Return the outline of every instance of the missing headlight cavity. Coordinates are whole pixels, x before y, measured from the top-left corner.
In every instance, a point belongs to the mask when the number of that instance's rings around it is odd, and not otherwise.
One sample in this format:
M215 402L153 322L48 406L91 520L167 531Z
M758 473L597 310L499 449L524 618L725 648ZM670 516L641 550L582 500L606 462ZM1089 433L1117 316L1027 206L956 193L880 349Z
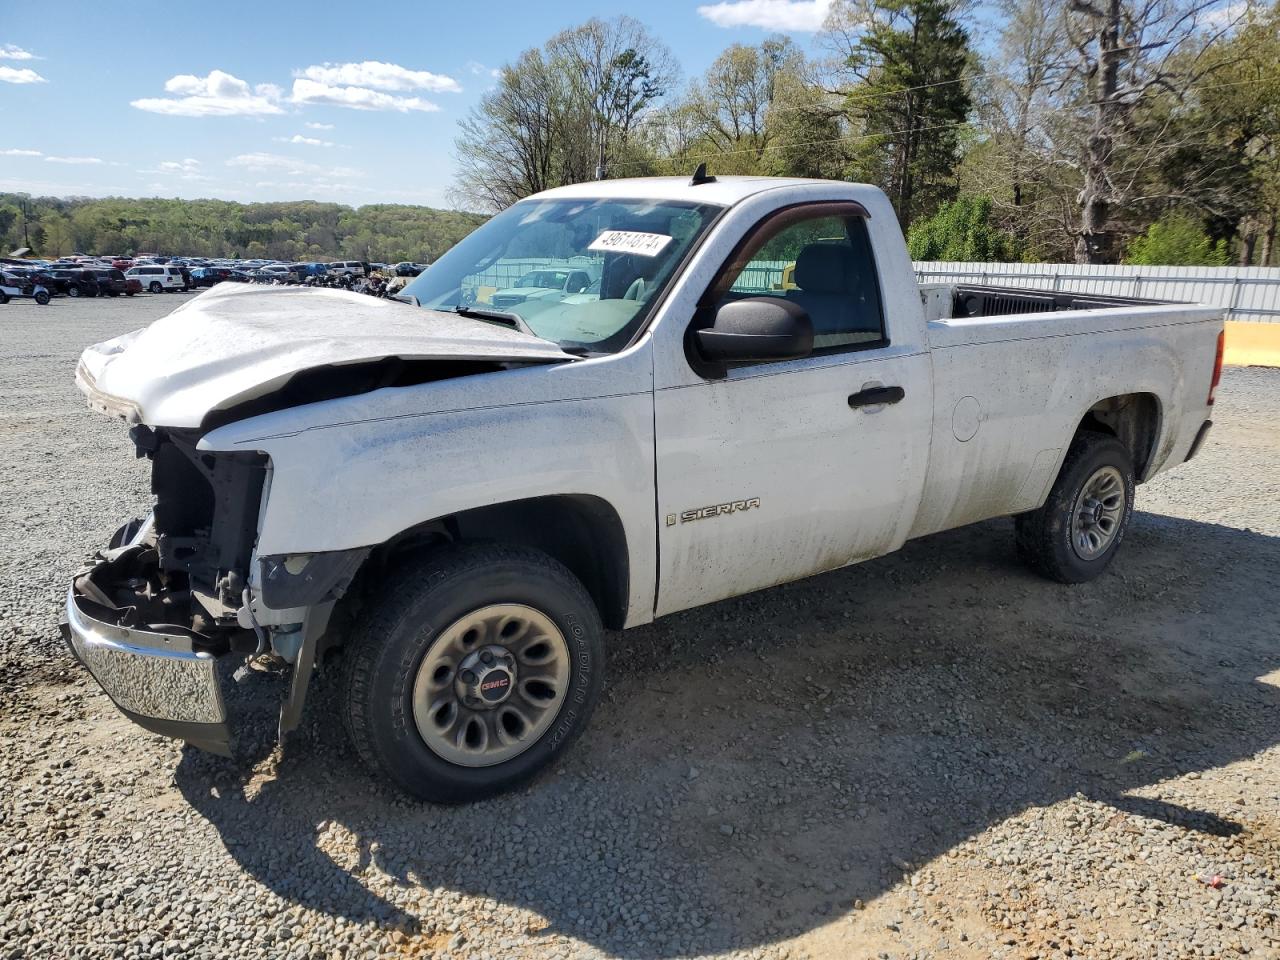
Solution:
M130 431L140 455L152 459L152 492L156 498L154 513L156 541L161 571L171 574L185 573L194 591L215 596L232 609L239 604L254 544L267 460L263 453L207 452L196 450L201 431L138 427Z

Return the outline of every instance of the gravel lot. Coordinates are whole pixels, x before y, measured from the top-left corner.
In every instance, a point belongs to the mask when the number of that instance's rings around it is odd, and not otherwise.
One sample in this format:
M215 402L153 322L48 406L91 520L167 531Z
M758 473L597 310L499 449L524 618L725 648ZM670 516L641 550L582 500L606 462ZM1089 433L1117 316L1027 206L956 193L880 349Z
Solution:
M561 766L519 794L461 809L418 806L379 786L361 769L335 721L332 671L321 677L302 732L281 752L267 742L282 681L266 677L238 689L263 733L239 763L203 755L131 727L72 663L55 632L62 592L78 561L147 504L147 476L120 427L85 409L71 379L82 346L139 326L177 305L179 295L0 307L0 517L0 959L79 957L679 957L1280 957L1280 612L1280 371L1229 369L1220 394L1216 430L1200 459L1138 491L1140 511L1119 560L1101 581L1071 589L1034 578L1013 561L1011 523L993 522L916 542L894 557L667 619L611 641L610 688L588 732Z

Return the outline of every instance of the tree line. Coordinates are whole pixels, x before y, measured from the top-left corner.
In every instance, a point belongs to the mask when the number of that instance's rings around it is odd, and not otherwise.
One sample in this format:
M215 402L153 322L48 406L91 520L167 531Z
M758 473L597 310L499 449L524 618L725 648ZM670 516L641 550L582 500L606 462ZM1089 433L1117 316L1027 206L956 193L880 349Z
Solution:
M979 10L971 0L836 0L809 55L781 35L726 48L703 74L684 83L676 60L660 38L634 18L594 19L556 35L502 67L496 85L459 126L457 195L463 205L494 211L539 190L592 178L688 174L704 160L712 173L822 177L878 184L890 196L917 258L1275 264L1280 174L1280 3L1236 5L1219 0L997 0L980 11L995 16L995 34L980 54L973 41Z
M261 203L240 203L221 200L38 198L17 194L0 194L0 232L6 251L25 246L46 257L81 253L127 255L146 252L176 255L275 259L287 261L346 259L389 262L403 261L431 262L485 219L485 215L404 205L378 204L359 207L309 201Z

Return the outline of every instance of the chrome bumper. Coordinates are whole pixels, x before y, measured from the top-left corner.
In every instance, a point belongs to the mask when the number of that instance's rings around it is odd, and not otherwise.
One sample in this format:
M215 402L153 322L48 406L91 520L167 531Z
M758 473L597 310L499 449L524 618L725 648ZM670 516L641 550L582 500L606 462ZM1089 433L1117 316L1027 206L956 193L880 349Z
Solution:
M207 653L194 651L189 637L177 633L171 634L125 627L99 620L86 611L92 605L77 595L74 584L68 592L65 611L64 634L72 651L117 706L130 719L152 732L189 741L196 747L230 756L230 739L225 706L218 678L215 658Z

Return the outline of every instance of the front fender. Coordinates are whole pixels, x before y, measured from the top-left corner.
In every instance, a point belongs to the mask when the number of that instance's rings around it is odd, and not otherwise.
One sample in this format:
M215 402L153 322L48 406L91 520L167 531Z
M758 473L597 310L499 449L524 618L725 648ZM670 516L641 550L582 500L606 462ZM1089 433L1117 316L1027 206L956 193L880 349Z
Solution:
M409 528L465 511L539 496L593 496L611 505L621 521L629 555L628 607L632 624L651 617L656 558L652 393L648 391L587 399L561 399L344 422L254 439L244 422L207 433L200 446L205 449L256 449L270 456L273 477L261 520L256 552L259 557L352 550L382 544Z

